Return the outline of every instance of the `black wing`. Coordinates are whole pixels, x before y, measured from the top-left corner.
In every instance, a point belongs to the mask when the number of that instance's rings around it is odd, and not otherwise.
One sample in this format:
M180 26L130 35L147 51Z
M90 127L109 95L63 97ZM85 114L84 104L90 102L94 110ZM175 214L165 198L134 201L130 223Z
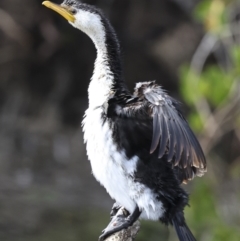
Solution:
M170 97L154 82L144 82L142 83L138 83L135 89L134 96L123 101L119 100L117 105L113 108L117 111L115 113L119 118L124 119L124 126L129 125L127 129L128 132L135 132L131 134L136 136L136 131L149 142L149 150L150 154L157 154L159 159L166 155L168 162L172 163L172 167L178 167L182 174L184 180L192 179L195 175L202 176L206 170L206 161L203 152L199 143L184 117L182 115L178 107L178 103ZM149 130L151 130L151 141L148 137L149 133L145 133ZM132 143L137 141L132 139ZM129 138L134 138L129 135ZM124 131L123 129L118 131Z

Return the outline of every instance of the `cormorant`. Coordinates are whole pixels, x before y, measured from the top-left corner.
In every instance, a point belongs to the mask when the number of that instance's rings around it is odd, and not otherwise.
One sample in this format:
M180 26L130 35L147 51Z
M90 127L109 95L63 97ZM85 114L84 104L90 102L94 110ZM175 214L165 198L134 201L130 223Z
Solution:
M97 52L93 75L88 89L89 99L89 106L85 114L83 124L84 140L86 144L87 154L91 164L93 175L102 184L113 199L121 206L125 207L130 214L121 225L110 230L104 231L100 237L101 241L108 236L133 224L139 217L154 220L158 220L167 225L173 225L180 241L195 241L194 237L186 224L183 211L188 202L188 195L180 185L196 176L202 176L206 170L206 161L200 145L182 114L179 108L179 103L168 95L162 88L153 81L137 83L133 95L126 87L122 73L121 59L119 42L113 28L102 12L95 7L75 0L66 0L60 5L44 0L43 5L54 10L65 18L71 25L87 34L94 42Z

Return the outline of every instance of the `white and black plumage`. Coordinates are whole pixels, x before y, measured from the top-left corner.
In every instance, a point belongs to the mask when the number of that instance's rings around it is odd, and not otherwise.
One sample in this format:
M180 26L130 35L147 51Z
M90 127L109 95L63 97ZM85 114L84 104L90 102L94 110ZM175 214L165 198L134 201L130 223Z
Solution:
M95 62L94 71L88 90L89 96L89 107L86 112L83 122L84 139L86 143L87 154L92 166L92 171L96 179L104 186L111 197L130 212L130 216L118 227L102 234L102 238L129 226L140 217L153 220L159 220L164 223L174 225L180 241L194 241L195 239L185 223L183 209L188 203L188 194L182 189L181 184L191 179L196 175L201 177L206 170L206 161L202 150L197 140L180 111L177 101L166 94L161 87L154 82L148 82L138 83L133 94L130 93L124 82L122 73L119 42L112 27L101 11L94 7L74 0L65 0L60 6L47 1L43 4L59 13L68 20L70 24L87 34L93 41L97 50L97 57Z

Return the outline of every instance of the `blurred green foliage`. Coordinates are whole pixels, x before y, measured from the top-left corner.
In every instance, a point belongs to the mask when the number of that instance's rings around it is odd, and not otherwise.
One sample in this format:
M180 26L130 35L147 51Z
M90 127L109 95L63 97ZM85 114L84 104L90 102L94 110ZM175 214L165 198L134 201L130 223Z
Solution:
M206 0L202 0L198 5L195 10L195 14L194 15L197 19L203 23L207 31L216 32L220 31L221 27L227 22L227 19L225 9L226 5L232 1L224 0L211 0L213 1Z
M231 68L227 71L218 63L216 63L204 66L204 70L200 73L192 67L186 65L182 67L180 72L181 82L180 92L184 100L190 107L194 107L201 99L205 99L211 108L215 109L223 105L229 101L229 97L239 81L240 71L240 46L236 44L232 44L231 46L222 46L228 48L229 53L228 53L231 60ZM217 0L209 1L205 0L200 3L195 12L195 16L204 23L208 32L205 34L214 34L215 30L219 30L219 37L216 42L216 46L218 41L222 41L221 33L227 30L223 27L227 27L230 32L231 25L226 25L226 4L231 1ZM203 127L203 119L200 118L201 112L200 113L193 109L189 116L189 120L193 127L197 131L201 131ZM216 24L209 27L207 20L214 22ZM212 8L216 11L211 11ZM209 55L213 53L210 52Z
M226 122L227 119L231 119L227 129L234 133L238 131L240 116L231 105L233 101L238 101L238 93L240 70L240 46L236 36L240 33L232 32L233 25L239 24L231 15L231 22L229 19L229 12L233 12L236 1L225 0L204 0L199 3L194 13L194 17L205 26L206 34L215 41L214 48L210 50L206 57L201 59L201 53L205 50L198 49L200 55L196 56L198 63L202 61L199 66L189 65L184 65L180 70L181 85L180 90L182 97L189 107L189 111L188 120L195 131L199 133L202 138L202 142L208 138L208 131L212 129L207 129L205 125L209 120L214 118L218 121L219 114L223 109L228 110L232 108L234 110L228 113L222 123ZM207 159L210 164L210 168L218 169L222 176L217 178L217 182L210 175L216 170L211 170L201 179L195 181L190 198L190 204L191 208L186 208L186 218L188 222L193 229L197 240L208 241L236 241L240 240L239 217L235 223L227 221L221 211L219 198L229 199L231 195L230 185L227 193L221 190L221 185L226 182L226 175L231 186L232 180L239 180L240 167L238 158L227 168L222 169L217 166L219 162L216 159L218 149L210 148L206 153ZM230 67L224 68L218 60L214 55L217 47L222 48L226 51L230 60ZM235 142L224 135L220 141L224 143ZM240 192L235 194L234 198L240 195ZM228 212L229 220L233 219ZM206 61L211 58L215 61ZM224 162L231 162L229 159ZM206 42L201 46L205 46Z
M185 213L186 218L188 222L191 226L194 231L195 229L195 235L197 240L212 241L236 241L240 240L240 231L236 224L233 226L228 223L224 219L220 214L218 208L218 201L216 193L215 188L210 182L210 180L206 178L200 182L197 182L197 185L194 186L194 191L191 196L190 204L191 208L186 208Z
M200 75L193 69L189 68L189 66L183 66L181 70L181 84L180 91L182 96L184 100L190 107L195 107L193 106L204 98L210 106L210 107L214 109L222 106L229 101L229 97L232 93L237 82L239 82L240 70L240 46L233 46L231 52L232 68L228 71L223 70L220 66L215 64L207 66L204 70ZM204 119L200 118L201 113L193 109L189 115L188 119L194 129L199 132L203 129Z

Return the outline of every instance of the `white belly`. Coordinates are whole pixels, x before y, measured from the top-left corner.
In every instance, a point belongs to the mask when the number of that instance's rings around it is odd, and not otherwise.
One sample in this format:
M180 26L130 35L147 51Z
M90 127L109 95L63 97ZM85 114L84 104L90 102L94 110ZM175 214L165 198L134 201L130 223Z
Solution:
M124 152L125 151L117 151L117 148L112 139L112 132L107 121L103 125L101 117L102 115L102 111L101 107L96 109L89 109L86 111L86 115L83 121L84 141L86 142L87 154L91 163L92 171L95 177L106 189L110 196L132 213L136 205L143 211L141 217L144 218L149 218L155 220L162 216L163 210L161 202L157 201L154 193L146 186L133 180L134 171L136 170L136 165L139 158L135 157L128 161Z

